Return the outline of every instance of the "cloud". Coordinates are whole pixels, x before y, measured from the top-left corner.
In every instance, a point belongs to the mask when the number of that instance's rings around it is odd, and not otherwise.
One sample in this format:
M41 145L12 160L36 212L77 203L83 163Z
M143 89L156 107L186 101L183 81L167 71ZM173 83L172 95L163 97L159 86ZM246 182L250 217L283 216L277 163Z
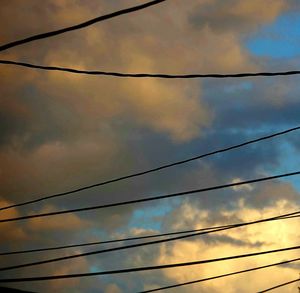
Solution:
M259 26L265 23L271 22L281 13L288 9L290 5L289 1L277 0L273 1L269 0L262 2L258 0L249 1L231 0L225 2L220 0L215 0L213 1L203 1L203 3L199 5L199 9L196 9L191 18L191 22L198 27L206 26L218 33L221 33L225 31L247 31L256 29Z
M63 221L59 221L56 219L51 217L47 219L40 218L30 219L30 220L27 225L29 229L36 232L41 231L45 232L50 230L57 231L72 230L76 231L77 230L91 227L91 223L85 220L80 219L77 215L73 214L68 214L63 216ZM48 205L38 212L39 213L47 213L55 211L55 207Z
M121 293L121 291L118 286L114 284L111 284L107 286L106 287L104 292L107 293Z
M76 273L80 271L87 271L89 267L87 262L85 258L81 258L73 262L71 266L67 264L58 266L54 270L53 274L57 275L72 274ZM75 288L75 292L80 292L80 284L81 280L77 278L74 278L70 281L66 282L66 280L56 280L50 283L50 285L48 289L49 292L53 291L60 292L68 292L74 288ZM79 290L76 289L77 287Z
M245 185L238 186L234 186L232 187L234 191L240 191L244 190L249 191L253 190L253 187L249 184L243 184ZM237 183L239 183L244 181L246 181L241 179L241 178L235 178L230 182L234 184Z
M27 235L25 231L16 223L12 222L9 222L5 223L1 223L0 229L1 237L3 241L2 245L14 247L16 242L20 241L24 241L29 239L29 235ZM0 219L11 218L20 216L20 215L15 207L13 209L1 211ZM13 204L13 203L3 199L0 199L0 206L7 206Z
M169 263L183 262L220 257L227 255L234 255L252 251L261 251L283 247L297 245L299 238L294 232L296 228L298 219L272 222L253 225L227 231L222 231L217 233L216 238L212 245L211 240L215 238L213 234L212 238L198 237L188 240L177 241L170 244L161 245L159 254L155 263L159 265ZM239 275L232 277L204 283L187 286L178 292L200 292L220 292L225 290L227 292L243 292L256 291L272 285L276 283L285 282L292 275L296 275L297 271L292 267L287 267L284 269L280 267L280 275L273 273L276 269L268 269L245 275ZM273 262L297 257L297 252L292 252L281 254L275 254L271 257L267 255L239 260L194 266L186 268L178 268L163 270L162 272L165 277L164 285L180 283L243 269L267 264ZM241 205L240 208L233 211L222 211L221 213L234 217L238 217L244 221L274 216L274 212L279 213L289 212L295 209L294 204L287 201L277 201L274 205L260 210ZM175 228L178 223L183 223L186 217L191 217L191 213L187 213L187 208L195 214L199 213L199 216L194 217L194 228L206 226L211 222L211 214L203 211L193 206L186 206L186 208L178 210L175 217L171 217ZM257 282L247 282L254 278ZM214 223L217 224L225 224L223 221Z
M0 120L0 190L4 205L32 199L102 181L238 143L298 123L297 77L284 79L198 80L120 79L28 70L1 65ZM291 8L295 1L247 1L241 0L217 1L195 0L186 5L185 1L175 0L130 16L122 17L55 38L36 42L2 53L3 58L70 67L128 72L202 73L271 70L298 67L297 60L276 60L251 56L243 39ZM142 205L135 205L56 217L1 225L4 237L3 250L21 249L109 239L131 235L145 235L153 232L151 220L163 231L180 230L251 220L293 210L297 207L298 191L291 184L277 181L233 189L204 193L171 201L165 200ZM292 135L277 139L138 178L55 199L51 201L3 212L4 217L87 206L216 185L233 181L254 178L277 171L287 152L282 149L282 143L298 145L297 139ZM298 240L294 232L297 228L295 220L287 220L240 229L200 238L81 259L77 261L12 272L8 276L62 273L112 269L206 258L291 245ZM3 2L0 14L0 25L5 28L0 37L2 44L28 35L63 27L140 2L139 1L47 0L42 5L36 0L23 2L12 0ZM240 262L230 262L198 267L109 277L23 285L29 290L35 289L41 292L131 292L243 268L271 262L269 256ZM296 270L292 267L282 269L279 279L275 280L279 268L260 273L235 277L205 284L182 288L179 292L217 292L246 292L258 290L290 277ZM132 216L136 208L144 212L149 229L141 229ZM19 263L44 258L40 253L10 258L8 263ZM169 207L156 217L152 214L163 205ZM278 260L294 256L292 254L277 255ZM79 251L68 250L59 253L66 255ZM53 252L45 257L56 257L58 252ZM1 262L7 264L7 259L1 258Z
M187 90L180 84L171 91L170 84L154 80L137 82L133 81L116 81L104 78L89 78L66 74L52 74L44 73L18 89L22 92L15 103L19 104L23 103L32 111L34 125L29 121L23 121L27 135L36 139L43 136L51 140L65 140L69 137L77 137L87 132L97 133L100 124L111 123L111 120L125 115L126 119L132 119L142 126L149 127L155 131L163 132L180 141L188 140L198 135L201 127L209 122L209 114L201 106L199 99L199 92L195 86L192 98L188 96ZM71 43L64 43L59 39L57 44L46 47L42 45L44 50L40 58L33 52L29 53L36 62L44 62L48 64L60 64L64 66L72 66L76 64L80 67L103 66L107 63L99 60L99 47L97 41L92 44L82 42L81 35L84 40L90 38L91 30L86 34L79 34L76 38L71 35ZM110 60L110 66L117 67L121 70L129 70L134 67L136 71L140 67L148 70L161 68L160 61L151 49L146 50L138 49L131 43L135 41L135 35L128 33L124 35L118 33L119 41L125 48L118 47L110 41L103 26L92 30L93 39L98 39L106 45L102 50L107 54L116 55L115 59ZM151 46L155 45L158 38L155 33L150 31L147 35L142 37L147 43L147 38L152 39ZM85 11L91 12L88 5L76 5L70 10L77 11L80 6L83 15ZM60 5L60 12L70 8L69 1L65 1L65 5ZM127 57L119 64L117 57L120 53ZM42 18L48 17L48 11L40 14ZM28 94L24 96L24 87L28 89ZM14 71L11 78L16 75L20 71ZM48 143L41 138L39 143ZM15 124L5 124L9 128ZM182 59L180 67L186 62ZM90 55L82 53L88 50ZM55 47L55 53L50 49ZM5 130L9 135L11 131Z

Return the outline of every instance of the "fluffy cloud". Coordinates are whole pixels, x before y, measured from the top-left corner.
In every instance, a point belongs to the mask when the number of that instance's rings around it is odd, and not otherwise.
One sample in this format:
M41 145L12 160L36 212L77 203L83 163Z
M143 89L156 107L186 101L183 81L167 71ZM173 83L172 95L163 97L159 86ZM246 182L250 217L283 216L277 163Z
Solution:
M192 261L246 253L253 251L261 251L297 245L299 241L299 235L295 234L298 224L299 219L292 219L258 224L230 230L226 231L222 231L212 235L212 239L204 237L195 237L194 239L178 241L171 244L161 246L159 254L157 258L157 264L161 264ZM256 291L290 279L292 275L296 275L298 270L291 267L280 267L280 274L274 274L275 269L268 269L244 275L240 275L214 281L209 281L202 284L198 284L190 285L179 290L179 292L200 292L219 292L223 291L230 292L243 292ZM194 266L186 268L182 268L168 269L163 271L165 278L165 285L186 282L211 276L263 265L278 261L285 260L297 257L297 252L286 252L284 253L277 253L271 257L268 255L232 261ZM271 217L278 214L291 212L297 209L296 205L284 200L279 200L274 205L259 210L245 206L243 202L240 202L239 209L232 211L222 211L221 214L228 218L231 223L236 222L235 216L242 221ZM186 205L176 212L177 218L171 217L175 228L180 223L184 222L186 218L193 218L195 228L210 226L211 222L209 211L202 211L190 205ZM224 221L213 223L216 225L224 225ZM292 286L285 292L292 292L293 288ZM222 240L218 236L227 236ZM255 282L247 282L251 279L255 279ZM215 238L213 242L210 241Z
M0 206L23 201L93 183L176 160L242 141L298 121L297 79L273 80L210 80L200 82L196 80L122 79L74 75L74 74L41 72L1 65L0 70L1 87L0 94L0 190L3 201ZM125 16L65 35L33 43L1 53L4 58L70 67L129 72L163 72L170 73L255 71L265 68L276 69L297 64L296 60L270 62L251 55L242 42L246 36L295 6L295 1L194 0L189 2L174 0L131 15ZM161 229L166 231L203 227L270 216L277 212L288 212L297 206L298 193L290 183L275 183L209 193L172 202L162 200L157 204L137 206L66 215L63 222L60 217L4 224L0 227L3 238L3 250L9 250L99 240L129 235L145 235ZM256 145L178 168L100 188L32 206L1 212L3 218L32 213L125 200L160 193L212 186L216 184L258 177L271 171L280 169L283 153L280 140L261 145ZM31 270L31 274L76 273L97 269L101 270L207 258L292 245L297 242L295 219L238 229L213 236L92 258L85 258L69 263L65 262ZM133 0L113 1L45 0L41 6L39 0L21 1L10 0L1 2L0 25L5 28L0 37L2 44L32 34L70 25L98 15L139 3ZM108 293L131 292L191 279L271 262L268 256L255 259L174 270L119 276L115 278L96 278L23 285L28 289L46 292L103 292ZM288 279L296 271L288 265L277 280L273 277L278 268L264 273L256 273L179 289L183 292L198 292L200 285L204 292L246 292L260 289ZM150 215L145 219L155 219L155 227L150 222L132 223L132 214L137 207ZM36 255L12 257L10 263L36 260ZM172 211L152 216L153 210L160 210L160 205L166 205ZM28 274L24 269L6 275L15 277ZM294 144L296 152L298 139L289 137L285 142ZM78 252L73 250L61 254Z
M91 226L91 225L92 224L85 220L80 219L77 215L73 214L68 214L63 216L63 221L61 221L51 217L47 219L39 218L31 219L28 223L29 229L35 232L41 231L46 232L50 230L58 231L71 230L77 230L87 228ZM47 213L55 211L55 207L48 206L44 208L38 213Z

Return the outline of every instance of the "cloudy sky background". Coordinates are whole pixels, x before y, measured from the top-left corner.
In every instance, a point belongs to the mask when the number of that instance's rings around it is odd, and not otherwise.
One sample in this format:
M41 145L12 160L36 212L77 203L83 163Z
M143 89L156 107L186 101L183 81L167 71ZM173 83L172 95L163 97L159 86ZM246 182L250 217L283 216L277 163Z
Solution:
M36 71L1 65L0 70L0 201L3 206L86 185L210 151L299 125L299 77L188 80L124 79ZM117 18L81 30L14 48L1 53L1 58L41 64L88 69L128 72L198 73L230 73L256 71L299 70L300 42L300 6L297 0L192 0L186 1L170 0L155 7ZM110 239L129 236L191 229L259 219L298 210L300 186L298 177L173 199L95 211L1 224L1 251L14 250ZM33 205L1 212L1 218L100 204L217 185L226 183L299 170L300 141L298 131L285 136L153 174ZM3 277L14 277L87 272L190 261L299 245L299 219L261 224L165 244L94 256L2 273ZM10 285L38 292L77 292L130 293L298 257L298 252L285 252L245 259L153 272ZM141 2L132 0L43 0L2 0L0 14L0 42L5 43L30 35L70 25ZM183 287L172 292L254 292L298 277L300 266L294 264ZM0 260L2 266L97 249L96 247L56 252L39 253L23 256L3 256ZM285 292L296 292L297 283L284 288Z

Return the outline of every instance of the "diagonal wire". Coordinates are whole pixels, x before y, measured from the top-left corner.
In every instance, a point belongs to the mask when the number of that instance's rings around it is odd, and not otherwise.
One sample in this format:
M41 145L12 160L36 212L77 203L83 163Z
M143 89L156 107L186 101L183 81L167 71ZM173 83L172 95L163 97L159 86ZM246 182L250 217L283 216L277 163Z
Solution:
M245 226L260 223L276 220L278 220L292 216L299 215L300 211L296 211L296 212L285 214L278 216L263 219L254 221L230 225L227 227L219 228L212 230L183 235L171 238L157 240L146 242L139 243L130 245L99 250L82 253L61 257L54 258L40 261L5 267L0 268L0 271L4 271L21 268L39 265L71 259L86 256L116 251L129 249L130 248L135 248L150 245L168 242L177 240L184 239L196 236L204 235L217 232Z
M239 274L258 270L271 267L285 264L298 261L300 260L300 258L294 258L296 259L292 259L285 261L274 263L267 265L252 268L233 272L225 274L215 276L196 280L191 281L177 284L158 288L148 290L139 292L137 293L147 293L165 290L193 284L207 281L216 279L230 276Z
M134 6L121 10L94 18L78 24L60 29L39 34L35 35L19 40L14 41L0 46L0 51L3 51L13 47L19 46L23 44L47 38L66 33L72 31L84 28L92 25L98 22L104 21L113 18L140 10L156 5L167 0L155 0L151 1L135 6Z
M268 288L262 291L257 292L260 293L268 292L275 289L288 285L294 283L298 281L300 281L300 278L299 278L283 283L270 288Z
M116 239L100 241L84 243L77 244L73 244L61 246L50 247L33 249L14 251L4 252L0 252L0 256L6 255L10 255L27 253L42 252L42 251L57 250L71 248L80 247L84 247L88 246L105 244L122 242L129 241L141 240L145 239L162 237L174 235L184 234L197 232L204 231L215 230L213 229L223 228L231 226L232 225L224 225L222 226L218 226L207 228L205 228L190 230L173 232L157 234L141 236ZM285 217L282 219L300 217L300 215L293 215L295 216Z
M162 165L154 168L139 172L119 177L115 178L105 181L86 186L64 192L54 194L42 197L32 200L3 207L0 207L0 211L3 210L35 203L46 200L58 197L65 196L69 194L76 193L85 190L101 186L139 176L155 172L168 168L176 166L200 159L236 149L265 140L284 135L299 130L300 126L295 127L291 128L255 139L250 140L231 146L225 148L219 149L203 154L198 155L190 158L168 164Z
M231 187L245 185L260 182L272 180L287 177L298 175L300 174L300 170L295 172L287 173L271 176L265 177L244 181L227 184L198 189L196 189L174 193L155 196L149 197L143 197L138 199L126 201L112 203L101 205L95 205L87 207L57 211L45 213L35 214L17 217L11 218L0 219L0 223L10 222L20 220L26 220L34 218L46 217L70 213L87 211L108 208L119 206L128 205L138 203L151 201L169 198L187 195L206 192L208 191L224 189Z
M190 262L178 263L161 265L153 266L139 267L107 271L88 273L71 274L61 275L57 275L36 277L14 278L0 279L0 283L15 282L22 282L41 281L59 279L63 279L83 277L101 275L106 275L127 273L136 272L156 270L166 269L170 268L190 266L210 263L229 260L238 259L255 256L268 254L280 252L300 249L300 246L292 246L294 247L289 247L272 250L243 254L210 259L194 261Z
M154 238L170 236L182 234L192 233L204 231L209 231L218 229L223 228L228 228L238 224L228 224L230 225L215 226L204 228L189 230L171 232L156 234L144 235L146 236L131 237L116 239L84 243L74 244L59 246L40 248L16 251L0 252L0 256L9 255L21 254L39 252L48 251L52 251L71 248L79 247L83 247L97 245L122 242L140 240ZM288 219L292 218L296 218L300 217L300 213L295 215L287 216L282 216L279 218L274 220ZM214 231L210 232L211 233Z

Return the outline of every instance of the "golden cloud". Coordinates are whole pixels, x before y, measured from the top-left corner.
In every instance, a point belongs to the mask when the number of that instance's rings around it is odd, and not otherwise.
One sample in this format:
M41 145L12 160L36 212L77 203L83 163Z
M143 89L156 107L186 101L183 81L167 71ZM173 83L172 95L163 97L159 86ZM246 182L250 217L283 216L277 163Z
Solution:
M211 242L201 239L201 236L188 240L177 241L172 244L162 245L156 261L158 265L169 263L183 262L241 254L257 251L269 250L291 246L296 246L299 242L299 235L296 233L299 221L297 218L289 220L277 221L258 224L225 231L218 232L216 235L221 237L226 236L230 238L217 238ZM275 284L283 282L297 276L297 270L287 267L276 267L246 274L243 274L200 284L196 284L183 287L182 292L224 292L252 292L269 287ZM298 257L297 251L292 251L254 257L238 260L233 260L183 268L168 269L163 271L165 278L166 285L180 283L249 268ZM260 210L253 208L248 208L241 202L239 208L231 211L220 211L224 217L238 217L242 221L249 221L268 217L297 210L295 203L284 200L279 200L272 206ZM195 215L194 220L194 228L209 226L211 222L209 214L205 218L205 211L198 211L197 207L187 206L176 215L184 221L184 217L191 216L187 212L187 208ZM213 225L223 225L225 222L217 222ZM286 292L292 292L292 289L288 288ZM147 288L152 286L151 284L147 284ZM197 217L197 210L199 214Z

